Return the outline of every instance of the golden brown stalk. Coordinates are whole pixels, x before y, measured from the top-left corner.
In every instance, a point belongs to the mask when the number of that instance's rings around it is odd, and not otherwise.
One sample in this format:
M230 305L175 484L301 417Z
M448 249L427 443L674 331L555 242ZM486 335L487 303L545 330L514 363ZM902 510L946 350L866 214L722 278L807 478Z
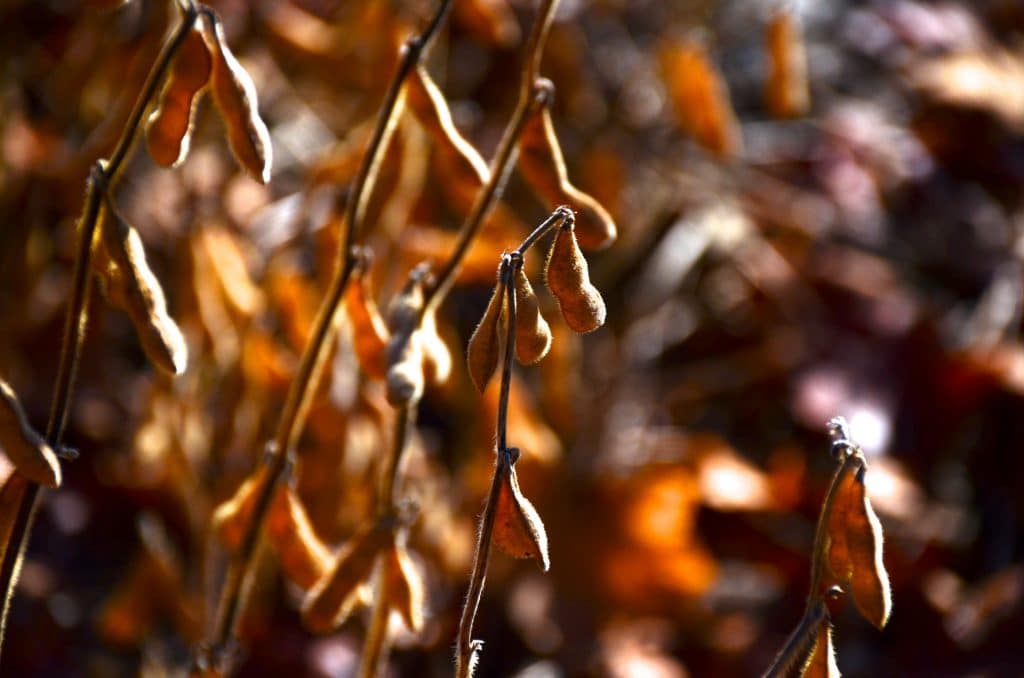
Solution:
M552 336L550 327L540 312L538 299L523 268L519 267L515 274L515 291L518 308L516 330L516 358L521 364L530 365L538 362L546 356L552 343Z
M201 30L194 25L186 36L175 58L156 107L146 122L146 137L149 153L156 163L169 168L180 163L187 157L200 92L207 86L212 70L212 59Z
M60 464L55 453L41 436L31 427L14 391L6 381L0 378L0 447L20 474L32 481L47 487L58 487L61 482L61 471Z
M88 319L88 301L92 284L91 261L95 231L100 214L102 198L117 181L125 160L134 144L143 116L155 99L169 67L195 21L197 14L194 6L190 3L182 7L182 22L164 45L147 77L109 161L97 161L93 167L87 185L86 197L79 222L79 239L72 284L72 294L65 319L65 328L54 394L45 439L52 449L60 449L73 390L85 327ZM3 610L0 616L0 643L2 643L6 620L37 506L40 486L28 480L22 490L7 497L15 508L15 514L0 566L0 585L4 590ZM15 487L21 485L21 481L12 481Z
M547 260L545 277L548 287L558 302L562 314L568 326L577 333L588 333L602 326L606 317L606 307L600 292L589 281L589 267L580 250L571 224L566 224L558 231Z
M212 94L226 126L230 148L241 166L255 179L266 184L270 179L272 160L272 149L269 131L259 114L256 89L252 78L236 59L227 44L220 19L210 10L204 7L203 16L207 23L207 36L212 44L211 52L213 60L211 83Z

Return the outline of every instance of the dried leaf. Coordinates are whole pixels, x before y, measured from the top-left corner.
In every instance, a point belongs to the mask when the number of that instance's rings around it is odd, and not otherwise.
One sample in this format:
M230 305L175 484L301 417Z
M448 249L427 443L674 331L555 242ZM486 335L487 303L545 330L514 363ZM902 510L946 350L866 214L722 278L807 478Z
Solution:
M390 580L387 589L389 596L387 602L389 609L398 611L411 631L417 632L422 629L424 621L425 594L422 576L412 561L405 546L396 541L387 558L387 570Z
M326 547L317 536L299 497L292 487L281 485L276 491L268 514L266 527L268 536L276 551L280 560L282 570L286 576L305 590L309 589L321 579L329 569L331 562L331 555Z
M590 283L588 265L579 248L573 229L562 227L556 235L546 265L546 281L548 287L557 300L563 316L568 326L578 333L588 333L602 326L606 317L606 307L600 292Z
M0 378L0 450L11 460L18 472L34 482L49 487L56 487L60 485L62 477L60 464L54 452L42 437L31 427L14 391L6 381Z
M508 465L503 471L498 469L502 476L494 525L493 541L506 553L516 558L536 558L542 570L547 571L550 566L547 536L543 523L534 507L523 495L519 487L515 465Z
M335 557L328 572L309 590L303 603L302 616L305 625L314 632L323 633L333 630L347 619L358 601L360 587L370 578L379 554L393 542L393 531L389 525L371 524L359 530Z
M390 337L386 326L371 293L368 289L368 276L364 273L351 278L346 292L345 303L348 316L352 323L354 349L360 366L367 375L374 379L383 380L387 373L386 350Z
M827 618L819 625L815 643L801 670L800 678L840 678L841 674L838 669L835 660L835 654L832 639L832 626Z
M101 239L93 263L103 283L106 295L112 304L121 308L128 314L134 325L142 347L155 366L172 375L181 375L187 366L188 349L183 336L175 321L168 315L163 289L148 265L143 244L137 230L125 221L108 200L105 206L100 232Z
M783 118L800 116L807 112L810 98L808 89L806 56L804 49L802 30L798 19L791 10L783 9L775 13L766 27L766 39L769 62L769 71L765 94L768 109L775 115Z
M551 329L539 310L539 301L523 268L518 266L515 277L516 317L515 335L516 339L516 356L520 363L528 365L538 362L546 356L552 343Z
M542 106L527 119L520 137L518 163L525 179L551 209L567 203L576 213L576 231L580 244L588 249L600 249L608 246L617 238L617 228L610 214L592 197L574 186L569 179L563 155L553 127L549 107Z
M269 131L259 114L256 88L252 79L234 56L227 44L221 22L211 14L208 36L213 43L212 54L213 58L212 91L214 99L225 123L230 147L240 165L255 179L266 184L270 179L272 160L272 149Z
M157 105L146 122L146 136L149 153L156 163L168 167L176 165L184 160L189 150L191 134L200 93L206 86L210 78L212 69L212 59L200 28L196 24L186 35L173 60Z
M505 332L507 299L505 289L501 282L499 278L483 316L470 338L467 350L467 358L468 368L472 381L481 393L485 391L486 387L496 370L500 359Z
M662 71L677 120L684 131L706 148L720 156L732 156L742 153L742 142L739 125L731 104L726 83L708 57L703 46L695 40L687 40L666 45L661 51L660 56Z

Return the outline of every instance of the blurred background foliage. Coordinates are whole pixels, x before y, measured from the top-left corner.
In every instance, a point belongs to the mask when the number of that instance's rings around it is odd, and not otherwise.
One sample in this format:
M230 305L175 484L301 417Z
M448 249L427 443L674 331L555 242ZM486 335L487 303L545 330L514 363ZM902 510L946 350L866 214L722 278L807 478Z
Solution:
M1017 454L1024 432L1024 346L1021 342L1024 150L1024 7L1012 0L942 2L563 0L542 68L558 89L553 118L573 179L615 214L621 238L591 260L592 278L608 300L608 326L582 339L553 319L554 352L514 386L509 441L523 449L520 481L547 524L553 568L543 576L533 562L494 557L476 628L486 644L479 675L745 676L764 670L803 611L815 519L831 473L824 422L844 414L870 459L869 490L884 527L895 613L881 634L847 608L835 621L839 667L849 676L997 676L1022 674L1024 466ZM148 367L127 317L94 303L68 437L83 457L66 467L65 487L46 496L8 624L3 673L24 676L168 675L184 668L216 598L226 554L207 530L211 509L233 492L261 458L333 265L339 225L325 215L345 196L403 41L434 9L423 0L218 0L229 41L255 80L275 151L274 181L263 187L238 171L224 143L221 123L203 103L190 157L178 171L162 171L138 151L117 190L119 206L141 235L191 349L189 370L175 382ZM0 372L14 385L37 427L46 420L74 258L74 226L89 165L111 148L175 14L165 0L86 2L4 0L0 15ZM422 510L410 541L427 583L429 620L420 634L400 633L389 669L396 675L448 675L478 516L489 481L496 391L477 395L459 359L450 382L427 392L404 482ZM360 378L344 331L304 433L298 489L320 538L336 548L372 509L373 478L391 414L378 388ZM369 211L374 287L383 304L418 261L445 259L466 206L421 128L405 119L390 150ZM521 42L535 9L529 0L459 0L428 62L464 134L489 158L515 101ZM240 675L348 675L357 661L365 616L319 638L301 628L295 590L281 580L269 551L242 632L247 648ZM487 300L499 254L548 214L515 175L440 316L442 334L458 359ZM789 34L776 27L780 11L792 19Z

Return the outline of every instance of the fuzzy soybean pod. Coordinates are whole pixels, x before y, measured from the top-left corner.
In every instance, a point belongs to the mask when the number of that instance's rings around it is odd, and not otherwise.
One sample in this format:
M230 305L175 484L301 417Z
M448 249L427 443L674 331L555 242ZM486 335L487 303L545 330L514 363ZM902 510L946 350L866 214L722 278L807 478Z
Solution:
M259 115L256 89L253 80L237 60L227 45L221 22L210 12L206 12L210 30L207 34L213 44L212 92L214 99L226 126L229 144L240 165L254 178L262 183L267 183L270 179L272 160L272 151L270 135L266 125Z
M14 391L5 380L0 379L0 447L21 474L32 481L48 487L58 487L61 482L61 468L55 453L42 437L31 427Z
M601 294L589 279L589 267L578 246L572 226L562 226L557 233L548 258L546 268L546 279L548 287L557 301L567 325L574 331L580 333L588 333L602 326L606 317L606 306Z
M425 299L423 286L427 271L424 267L418 267L411 272L407 283L391 302L388 314L388 328L391 334L386 353L387 362L386 387L388 401L395 407L418 401L422 396L425 386L424 349L420 326L420 316L423 310Z
M563 204L569 204L576 213L576 229L580 244L587 249L600 249L608 246L617 238L617 226L609 213L593 197L574 186L569 179L563 154L554 129L548 105L539 105L526 121L520 138L518 163L524 177L534 190L552 209Z
M152 158L157 164L167 167L176 165L183 161L187 155L197 107L200 95L210 79L212 68L212 59L204 37L197 24L186 35L175 56L156 107L147 120L146 129L147 147Z
M515 333L516 339L516 357L521 364L528 365L536 363L546 356L551 346L552 336L550 327L540 312L538 299L522 266L517 266L515 271L516 319Z
M467 361L469 373L474 384L482 394L497 368L502 351L502 340L505 334L507 300L504 282L499 267L498 280L487 307L483 316L470 338L467 350Z
M519 449L513 448L502 454L498 464L497 472L501 477L495 517L493 537L495 543L505 552L515 558L535 558L542 570L546 572L550 566L547 535L543 522L532 504L521 492L514 463L519 455Z
M112 304L123 309L132 321L144 351L156 367L172 375L181 375L186 368L188 351L183 335L174 320L168 315L165 298L161 285L149 267L142 242L137 230L125 221L110 201L106 201L100 235L101 241L94 261L106 294Z

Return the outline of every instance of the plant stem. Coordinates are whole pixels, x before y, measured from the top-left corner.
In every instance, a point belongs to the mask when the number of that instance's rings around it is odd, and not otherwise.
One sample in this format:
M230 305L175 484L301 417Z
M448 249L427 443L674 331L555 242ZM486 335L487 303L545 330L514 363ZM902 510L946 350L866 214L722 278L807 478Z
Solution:
M455 248L438 277L436 284L427 291L425 310L436 310L448 294L467 254L486 217L502 194L515 158L517 143L528 117L535 107L548 100L552 94L552 86L549 81L541 79L539 73L544 46L559 0L543 0L526 45L517 104L491 161L488 180L477 194L469 212L461 226Z
M374 570L374 576L376 580L375 593L375 602L370 623L367 629L358 672L359 678L371 678L380 674L380 670L388 652L389 645L387 632L391 609L388 605L390 594L391 579L389 569L388 555L386 553L377 557L377 561Z
M515 343L516 301L513 275L522 264L522 257L516 254L505 254L502 260L499 282L507 299L507 317L505 352L503 358L501 388L496 426L497 456L493 479L481 521L468 593L462 610L456 648L456 678L469 678L472 674L476 658L482 647L482 641L472 641L472 629L485 584L498 499L505 476L509 473L518 456L518 451L507 448L507 416Z
M73 276L72 296L68 306L56 381L45 438L52 448L60 449L65 430L89 313L89 299L92 281L91 268L92 245L101 213L103 198L115 186L126 158L136 139L142 118L157 94L170 64L196 19L196 9L190 4L183 11L182 21L172 36L164 45L148 75L109 161L99 160L93 165L87 183L86 197L80 219L78 248ZM0 585L4 590L3 608L0 614L0 650L3 643L7 617L18 579L21 564L32 529L41 489L37 483L29 482L20 501L0 568Z
M213 664L227 671L229 667L223 666L245 604L252 574L259 550L260 539L277 478L286 466L286 461L294 452L333 339L334 322L356 263L353 246L363 231L363 217L384 155L402 109L402 90L407 77L422 59L451 8L452 0L442 0L432 20L420 35L410 38L404 45L397 70L390 83L369 144L364 154L346 206L345 227L339 247L337 267L328 291L318 311L311 337L289 389L276 432L267 478L259 488L252 518L246 528L241 547L229 568L222 593L218 614L210 642L197 658L196 667Z
M781 678L789 673L796 662L807 655L815 640L816 635L822 623L826 623L829 617L827 607L824 601L819 598L815 603L809 603L799 624L789 637L769 668L763 673L763 678Z

